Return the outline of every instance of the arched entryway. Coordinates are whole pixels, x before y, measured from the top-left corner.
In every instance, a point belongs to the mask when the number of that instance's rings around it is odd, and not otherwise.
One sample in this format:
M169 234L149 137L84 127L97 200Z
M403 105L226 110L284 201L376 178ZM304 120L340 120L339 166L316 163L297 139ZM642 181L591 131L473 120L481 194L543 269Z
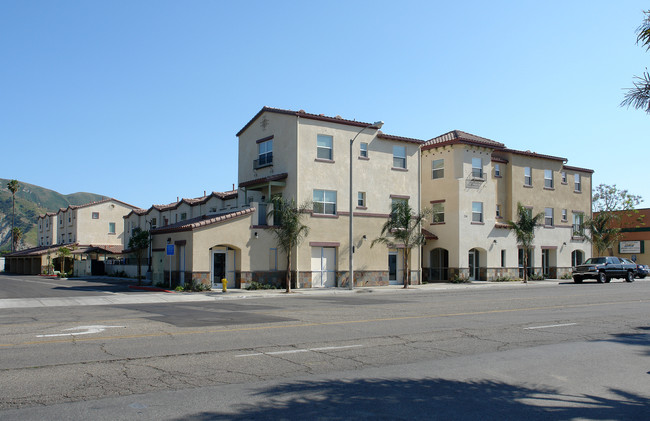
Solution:
M580 250L574 250L571 254L571 261L572 267L575 267L582 264L584 261L584 252Z
M430 260L429 275L429 279L435 281L444 281L449 280L449 253L447 249L441 248L436 248L431 250L429 256Z
M487 255L486 251L478 248L471 248L468 253L469 280L473 281L484 280L486 279L486 269Z
M212 288L217 289L221 289L223 285L222 280L226 278L228 288L237 288L237 274L240 269L239 262L241 258L239 249L226 245L220 245L210 248L211 275L210 276Z

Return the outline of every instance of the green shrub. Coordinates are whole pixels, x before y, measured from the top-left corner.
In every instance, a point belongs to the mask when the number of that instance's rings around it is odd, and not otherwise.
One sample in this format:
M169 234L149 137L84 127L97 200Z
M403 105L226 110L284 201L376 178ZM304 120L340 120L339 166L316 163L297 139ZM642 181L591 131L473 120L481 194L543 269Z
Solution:
M449 282L452 283L468 283L470 282L468 277L461 275L456 274Z
M270 284L266 284L255 281L252 281L250 285L246 287L247 290L251 290L270 289L276 289L278 288L274 285Z
M519 279L513 279L507 276L501 276L496 278L491 282L508 282L519 281Z
M572 275L570 273L566 273L561 276L561 279L572 279Z
M177 291L183 291L186 289L183 286L179 285L177 286L176 286L174 290Z

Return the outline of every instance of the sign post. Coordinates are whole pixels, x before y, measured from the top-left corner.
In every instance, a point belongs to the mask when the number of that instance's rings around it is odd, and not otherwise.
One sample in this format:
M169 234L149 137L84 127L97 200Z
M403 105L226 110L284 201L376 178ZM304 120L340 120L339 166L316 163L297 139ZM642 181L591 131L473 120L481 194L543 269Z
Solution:
M171 290L172 282L172 261L171 257L175 254L175 246L172 244L168 244L166 248L166 253L168 257L169 255L169 287Z

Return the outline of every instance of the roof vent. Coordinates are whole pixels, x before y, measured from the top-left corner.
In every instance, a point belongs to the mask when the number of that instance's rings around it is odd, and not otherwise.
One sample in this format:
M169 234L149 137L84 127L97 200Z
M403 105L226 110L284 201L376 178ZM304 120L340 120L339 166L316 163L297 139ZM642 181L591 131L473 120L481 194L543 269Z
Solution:
M343 118L339 115L336 115L335 118L337 119L341 119Z

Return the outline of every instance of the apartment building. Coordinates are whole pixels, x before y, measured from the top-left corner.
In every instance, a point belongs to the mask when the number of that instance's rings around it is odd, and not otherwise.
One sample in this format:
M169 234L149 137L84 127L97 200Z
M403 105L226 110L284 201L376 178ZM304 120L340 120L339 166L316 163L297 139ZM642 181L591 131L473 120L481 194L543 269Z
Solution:
M581 226L583 221L591 216L591 170L567 165L567 158L505 148L502 143L456 130L431 139L422 145L421 200L423 208L429 207L433 214L428 230L436 237L429 240L423 250L423 276L430 281L452 279L456 276L476 280L493 280L501 277L522 278L523 253L506 221L517 219L517 204L521 203L534 214L544 213L543 225L537 229L533 249L528 260L534 274L555 278L570 273L572 265L579 264L591 255L591 246L585 239Z

